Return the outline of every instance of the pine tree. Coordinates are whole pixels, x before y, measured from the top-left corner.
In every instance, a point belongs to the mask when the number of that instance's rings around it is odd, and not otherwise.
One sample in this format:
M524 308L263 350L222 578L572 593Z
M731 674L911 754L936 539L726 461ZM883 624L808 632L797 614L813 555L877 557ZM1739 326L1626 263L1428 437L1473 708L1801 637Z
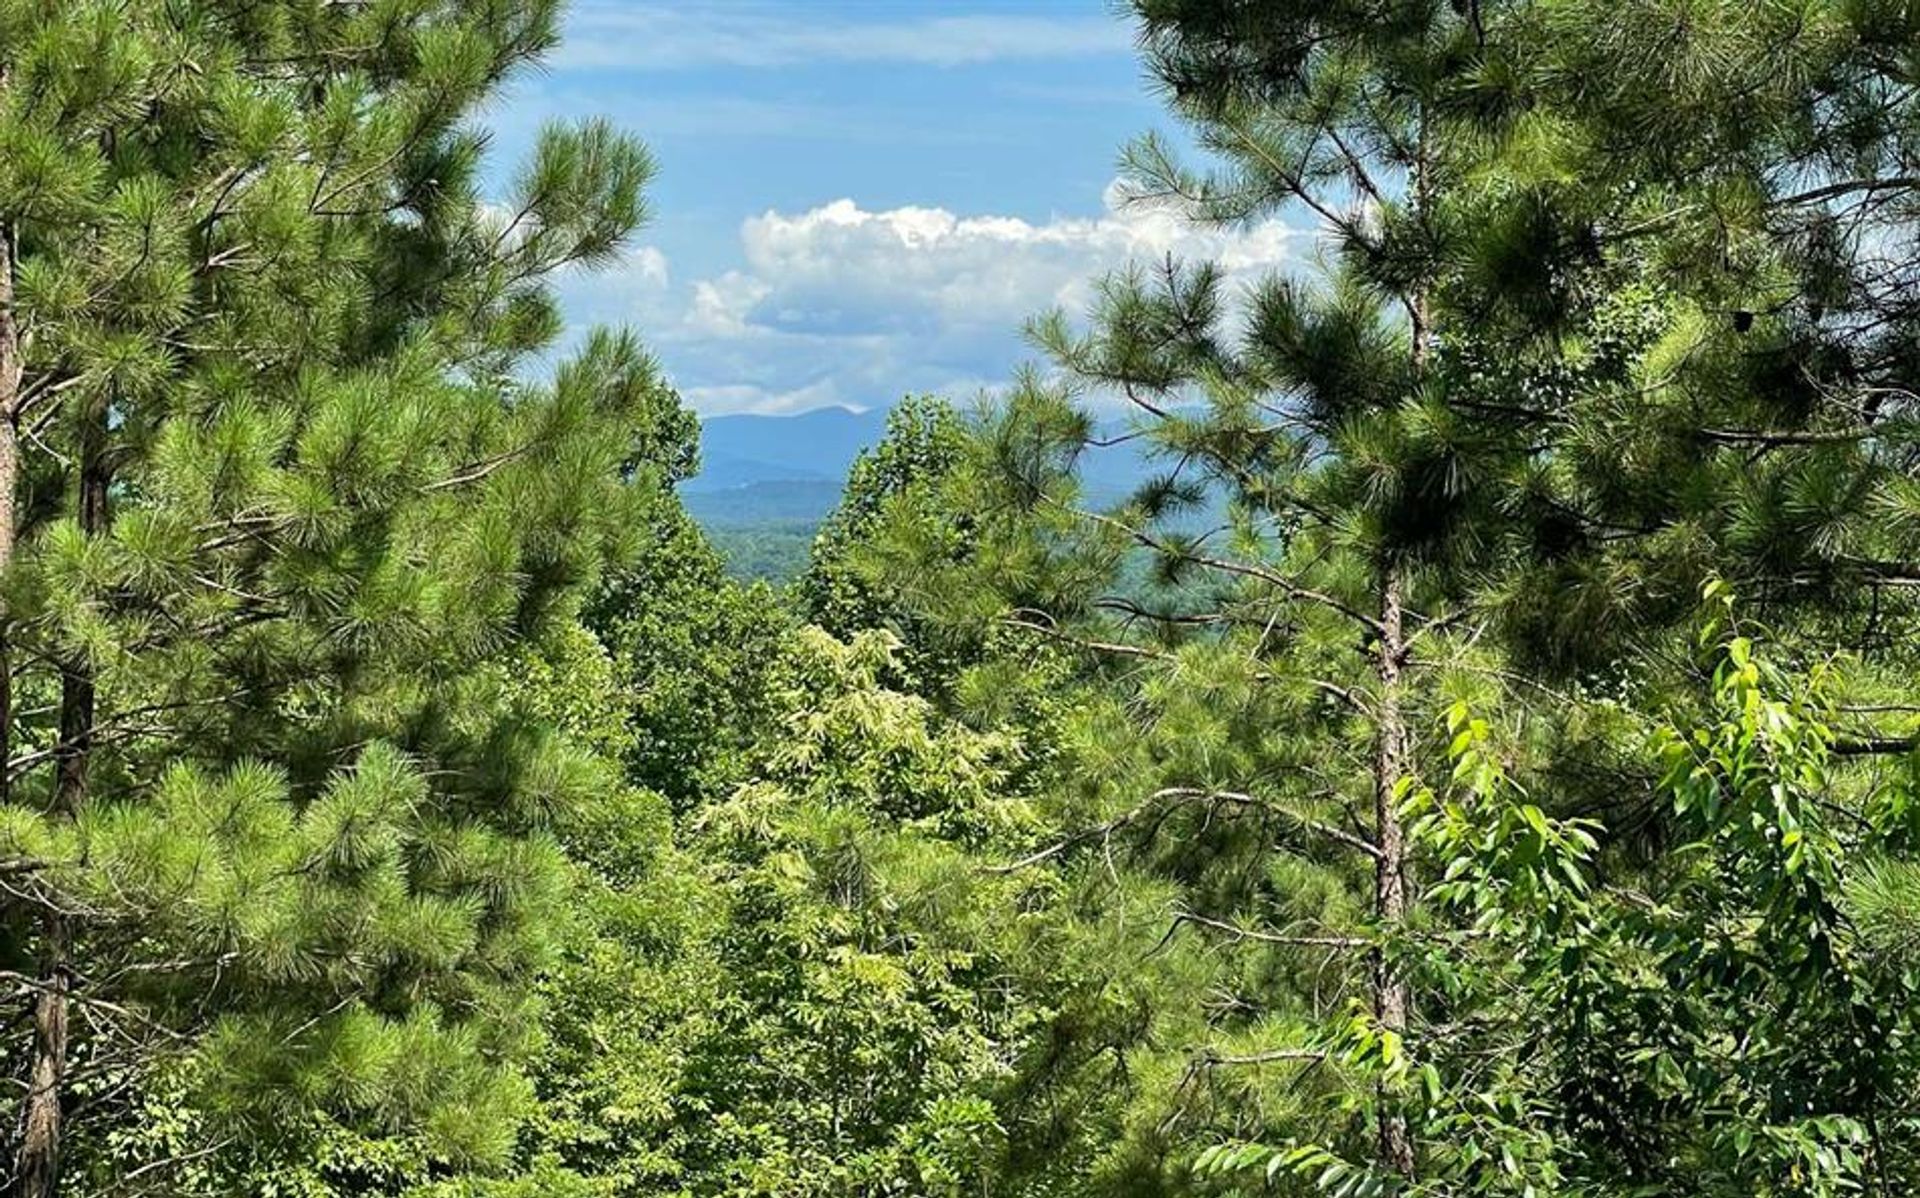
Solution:
M1128 728L1158 759L1116 749L1137 796L1076 843L1189 835L1217 851L1215 824L1246 810L1289 829L1288 850L1310 861L1335 842L1374 864L1370 919L1316 936L1285 925L1316 914L1276 881L1236 893L1200 847L1174 863L1194 893L1235 908L1176 915L1270 954L1336 940L1374 953L1360 1035L1230 1054L1237 1064L1312 1071L1360 1053L1377 1081L1370 1186L1395 1184L1418 1164L1402 1098L1411 1045L1461 1029L1416 1019L1404 971L1436 913L1409 912L1396 794L1421 771L1411 728L1437 725L1445 696L1507 687L1500 752L1554 780L1553 805L1616 804L1656 843L1690 826L1663 813L1660 780L1630 760L1638 708L1708 707L1682 631L1706 579L1725 570L1811 662L1843 645L1877 658L1878 684L1850 705L1837 759L1911 751L1913 739L1866 723L1904 720L1908 638L1910 274L1886 251L1909 238L1911 16L1899 5L1824 5L1564 4L1268 5L1169 1L1136 4L1153 73L1222 171L1196 177L1151 141L1130 156L1135 196L1227 222L1304 209L1320 224L1329 263L1318 281L1275 280L1238 300L1210 266L1138 271L1108 281L1086 332L1052 316L1035 330L1073 385L1027 387L985 439L965 493L998 500L971 589L942 578L918 590L991 591L1015 623L1085 650L1134 704ZM1095 512L1076 502L1074 463L1115 434L1076 400L1115 392L1133 411L1125 436L1156 446L1169 469L1120 510ZM1343 824L1356 804L1337 753L1366 731L1372 818ZM1609 866L1663 876L1619 826ZM1856 810L1874 777L1849 771L1823 801ZM1293 1021L1285 999L1265 994L1253 1025ZM1339 1137L1297 1120L1284 1127L1305 1144ZM1243 729L1268 719L1264 743Z
M1448 697L1507 689L1503 750L1552 781L1559 806L1628 815L1654 843L1666 832L1614 696L1651 709L1701 702L1682 633L1706 579L1724 571L1816 653L1843 642L1901 663L1911 459L1903 376L1909 280L1885 253L1905 238L1909 110L1901 79L1914 28L1900 6L1640 4L1625 21L1617 5L1141 2L1134 6L1152 73L1217 170L1195 175L1152 139L1129 153L1131 197L1216 223L1303 214L1321 231L1322 266L1233 294L1216 267L1169 264L1108 279L1085 331L1056 314L1034 328L1070 385L1035 382L1013 397L950 503L988 506L980 560L896 585L957 617L984 591L1011 623L1084 650L1135 703L1131 729L1156 759L1124 753L1134 800L1098 811L1108 835L1191 836L1218 855L1217 824L1242 810L1295 829L1291 852L1313 863L1339 845L1372 865L1370 919L1315 938L1255 923L1315 918L1280 888L1230 890L1191 856L1177 864L1194 890L1236 910L1185 913L1245 943L1353 939L1374 954L1366 1006L1380 1045L1404 1043L1413 998L1391 963L1410 916L1396 793L1420 772L1415 729L1436 726ZM1121 509L1094 512L1076 498L1076 463L1117 436L1150 445L1167 468ZM1377 1162L1404 1178L1415 1156L1384 1089L1375 1108ZM1910 738L1867 727L1835 746L1842 756L1909 749ZM1347 768L1368 776L1370 818L1352 823ZM1117 395L1131 417L1120 432L1080 401ZM1321 1062L1325 1054L1286 1043L1242 1060ZM1903 702L1884 682L1864 712ZM1247 721L1268 721L1266 742L1246 738Z
M1316 952L1369 953L1342 974L1363 988L1368 1017L1389 1043L1408 1035L1413 997L1383 943L1402 935L1409 913L1408 851L1397 809L1418 768L1415 728L1434 708L1434 690L1416 695L1410 674L1444 664L1468 577L1507 543L1506 476L1527 450L1511 423L1485 418L1470 405L1458 309L1440 302L1467 256L1448 207L1479 117L1460 108L1482 22L1461 6L1141 0L1134 7L1150 70L1216 169L1195 175L1153 138L1128 152L1129 203L1170 206L1201 222L1231 224L1300 213L1319 224L1328 260L1319 281L1270 277L1243 298L1229 293L1216 265L1169 263L1108 278L1084 331L1060 313L1037 320L1032 332L1069 381L1064 389L1041 377L1017 393L985 437L968 489L997 499L970 588L999 595L1009 622L1104 658L1135 697L1139 739L1159 760L1116 749L1132 766L1115 782L1134 791L1104 829L1195 838L1182 872L1217 856L1217 881L1194 884L1195 896L1235 908L1176 911L1174 925L1232 937L1283 962ZM1140 442L1166 469L1117 510L1095 511L1076 501L1075 464L1115 438ZM1364 926L1327 927L1339 914L1311 909L1323 882L1288 896L1283 875L1244 837L1276 821L1306 869L1367 887ZM1303 999L1265 993L1244 999L1281 1046L1197 1056L1200 1071L1320 1058L1298 1041ZM1398 1096L1382 1090L1367 1102L1380 1167L1405 1179L1418 1165ZM1080 402L1112 396L1127 413L1120 432Z
M1505 183L1506 277L1552 278L1553 302L1508 309L1507 330L1555 386L1511 397L1507 413L1553 452L1529 483L1530 499L1560 524L1558 551L1506 580L1490 605L1532 663L1563 674L1592 669L1644 648L1646 633L1684 619L1707 578L1721 575L1782 634L1804 625L1824 645L1897 656L1913 613L1910 563L1914 560L1912 348L1915 281L1900 255L1914 235L1912 52L1920 27L1905 5L1692 5L1653 2L1630 5L1516 5L1488 18L1506 59L1480 97L1490 114L1484 173ZM1593 348L1611 339L1626 368L1599 379L1584 376Z
M629 533L630 490L663 389L630 339L600 336L542 386L520 382L519 366L556 336L559 317L542 281L564 265L605 260L638 221L650 162L635 144L600 123L547 131L502 205L484 202L476 106L554 43L555 7L544 0L41 3L0 3L0 576L6 668L0 670L0 848L7 862L0 953L31 999L34 1036L7 1049L23 1088L10 1192L31 1198L56 1194L78 1095L97 1112L166 1056L192 1062L199 1100L230 1136L320 1107L372 1125L419 1130L447 1161L501 1152L523 1099L511 1065L528 972L543 959L559 915L564 871L545 824L591 781L529 714L489 703L474 671L569 608Z

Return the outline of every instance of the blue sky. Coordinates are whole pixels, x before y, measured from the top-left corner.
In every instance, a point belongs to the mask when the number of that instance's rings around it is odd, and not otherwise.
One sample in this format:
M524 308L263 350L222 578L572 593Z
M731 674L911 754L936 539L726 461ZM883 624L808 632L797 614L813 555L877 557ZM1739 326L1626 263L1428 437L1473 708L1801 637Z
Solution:
M1003 382L1028 355L1018 324L1042 308L1083 303L1095 278L1131 259L1202 253L1252 272L1299 250L1296 237L1277 224L1248 231L1195 230L1169 214L1116 208L1108 200L1118 150L1139 133L1171 127L1143 80L1127 24L1100 0L575 0L563 44L544 74L523 79L489 116L503 165L520 156L543 120L604 114L644 138L659 158L653 221L614 269L562 284L570 324L627 323L643 332L687 400L704 414L889 404L908 391L936 391L961 400Z

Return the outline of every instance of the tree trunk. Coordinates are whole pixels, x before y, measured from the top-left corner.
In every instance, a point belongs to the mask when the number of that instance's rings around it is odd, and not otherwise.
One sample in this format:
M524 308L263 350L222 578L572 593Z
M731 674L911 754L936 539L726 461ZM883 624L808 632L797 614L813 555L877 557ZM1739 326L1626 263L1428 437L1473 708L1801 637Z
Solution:
M1395 547L1387 546L1380 576L1379 648L1376 669L1379 688L1374 773L1376 848L1375 916L1380 926L1391 930L1404 922L1409 904L1405 838L1397 809L1398 786L1413 772L1404 708L1402 678L1410 652L1404 631L1405 565L1394 557ZM1393 1106L1383 1085L1377 1091L1379 1164L1403 1178L1412 1179L1416 1168L1415 1149L1405 1115ZM1376 949L1372 963L1376 1019L1382 1029L1406 1037L1412 998L1408 982L1394 971L1383 953ZM1423 282L1407 295L1411 363L1416 384L1426 373L1430 330L1429 296ZM1416 208L1423 216L1430 206L1430 175L1427 115L1423 107L1419 115L1411 187Z
M71 985L70 936L65 915L50 909L43 919L44 961L34 1012L34 1049L13 1190L17 1198L54 1198L57 1192L62 1129L64 1082L68 1048L68 991Z
M1389 563L1382 572L1379 649L1376 664L1379 693L1377 701L1374 785L1376 864L1375 915L1381 926L1392 928L1405 918L1407 903L1404 833L1397 812L1397 785L1410 773L1409 746L1402 704L1402 675L1408 653L1403 630L1403 580L1401 567ZM1404 1036L1408 1021L1410 1001L1408 984L1392 970L1383 953L1376 949L1372 961L1376 1019L1382 1028ZM1380 1164L1404 1177L1412 1177L1415 1165L1413 1148L1405 1117L1390 1108L1384 1089L1375 1096L1379 1107L1378 1130Z
M34 1048L14 1173L14 1193L31 1198L48 1198L55 1193L62 1089L67 1048L68 931L63 913L50 906L43 918L44 967L33 997ZM16 233L12 224L0 224L0 575L12 561L16 531L15 509L19 467L17 416L24 369L15 305ZM7 761L11 755L12 685L6 612L0 607L0 802L9 796ZM0 89L6 84L5 69L0 67Z
M35 1009L35 1035L30 1085L15 1172L14 1198L56 1198L63 1130L64 1082L69 1051L68 1020L69 995L72 985L72 927L56 896L50 896L43 920L43 962ZM77 655L63 666L54 804L56 816L72 819L87 795L95 716L95 682L91 664ZM77 503L80 527L89 538L104 534L108 520L108 401L102 393L82 419Z
M0 576L4 574L12 559L16 533L15 510L19 468L18 422L23 362L14 302L15 234L12 225L0 224ZM5 763L11 758L12 730L12 694L9 645L10 629L4 602L0 600L0 801L6 801L11 786Z

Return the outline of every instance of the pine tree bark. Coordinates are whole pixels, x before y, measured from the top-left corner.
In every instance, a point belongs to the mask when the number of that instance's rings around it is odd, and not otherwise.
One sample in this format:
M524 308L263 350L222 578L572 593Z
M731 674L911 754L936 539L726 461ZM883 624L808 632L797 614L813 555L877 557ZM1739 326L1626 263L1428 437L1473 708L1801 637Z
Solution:
M1404 922L1409 907L1405 836L1396 806L1399 786L1412 772L1411 750L1403 702L1403 675L1411 655L1404 628L1406 569L1389 545L1380 572L1379 648L1375 667L1379 691L1375 733L1374 789L1376 846L1375 917L1382 928L1394 928ZM1379 1165L1406 1179L1414 1178L1417 1157L1406 1117L1393 1106L1383 1084L1376 1092ZM1382 1029L1405 1038L1412 1002L1409 983L1394 971L1383 953L1376 949L1372 963L1376 1021ZM1406 296L1412 373L1416 385L1427 371L1430 328L1429 296L1423 283ZM1415 210L1424 216L1431 202L1431 173L1427 115L1423 108L1418 117L1415 158L1410 183Z
M34 1048L27 1100L16 1164L13 1194L20 1198L56 1198L62 1132L64 1085L68 1043L68 992L71 984L70 935L64 914L51 910L44 918L45 958L34 1010Z
M0 574L12 562L16 526L15 507L19 468L17 418L24 368L15 303L17 233L12 222L0 223ZM35 1051L19 1138L20 1150L14 1171L16 1193L51 1196L56 1178L39 1176L40 1158L28 1155L27 1145L49 1138L57 1144L57 1106L52 1130L42 1127L45 1115L34 1100L44 1094L58 1094L61 1080L53 1067L64 1061L67 1036L65 996L36 992L33 1001ZM11 754L12 688L6 612L0 607L0 802L8 798L8 760ZM66 937L62 917L49 911L48 942ZM6 89L11 71L0 63L0 92ZM57 1044L62 1049L56 1056L41 1052L43 1046Z
M1398 563L1388 563L1382 571L1379 646L1375 665L1379 687L1375 727L1374 804L1376 860L1375 915L1382 927L1393 927L1403 921L1408 906L1404 832L1397 812L1397 786L1410 773L1409 744L1402 702L1402 676L1408 653L1404 632L1404 573ZM1404 1036L1409 1017L1410 995L1406 981L1395 973L1383 953L1376 949L1372 961L1376 1021L1382 1029ZM1385 1089L1375 1095L1378 1107L1378 1152L1380 1164L1403 1177L1412 1177L1415 1167L1414 1151L1405 1117L1390 1107Z
M68 1015L73 978L71 922L55 895L43 915L43 957L34 1017L35 1037L28 1095L15 1171L14 1198L56 1198L63 1136L65 1078L69 1053ZM63 665L53 811L59 817L72 819L87 795L96 712L94 674L91 664L78 654ZM110 475L108 453L108 400L102 392L82 418L77 504L80 527L87 537L101 536L107 528Z
M16 495L19 471L18 423L24 366L15 307L16 232L12 224L0 223L0 575L11 565L16 535ZM12 706L10 631L4 600L0 598L0 803L7 799L11 784L6 763L11 758ZM5 73L0 70L0 90L5 86Z
M14 1193L34 1198L51 1198L57 1184L57 1147L59 1136L60 1105L67 1041L68 932L63 914L50 906L43 919L46 965L33 996L34 1051L19 1134L19 1148L14 1170ZM19 469L17 421L24 367L15 302L17 235L12 223L0 223L0 574L12 561L16 532L15 508ZM11 754L12 684L6 611L0 606L0 802L8 797L8 760ZM0 65L0 91L7 86L7 71Z
M24 369L21 341L15 304L18 245L17 226L11 222L0 222L0 575L10 566L16 538L16 498L19 470L18 425ZM9 619L4 607L4 600L0 600L0 803L7 799L10 789L10 771L5 767L11 756L13 714ZM4 93L10 81L10 67L0 62L0 93Z

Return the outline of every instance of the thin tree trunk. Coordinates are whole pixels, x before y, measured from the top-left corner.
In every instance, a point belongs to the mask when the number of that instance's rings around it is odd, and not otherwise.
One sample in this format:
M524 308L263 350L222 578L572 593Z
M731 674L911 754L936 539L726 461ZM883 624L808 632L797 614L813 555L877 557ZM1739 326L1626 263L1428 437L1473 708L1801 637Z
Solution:
M1404 833L1397 811L1397 784L1410 773L1409 745L1402 703L1402 675L1408 653L1403 630L1403 577L1400 565L1388 564L1382 572L1379 649L1376 664L1379 692L1376 711L1374 785L1376 865L1375 914L1381 925L1389 928L1403 921L1408 907ZM1372 965L1376 1018L1381 1028L1404 1036L1409 1017L1410 999L1408 984L1391 967L1382 952L1375 950ZM1378 1095L1378 1151L1381 1165L1404 1177L1412 1177L1415 1165L1413 1147L1405 1117L1390 1108L1384 1088Z
M34 1051L13 1192L16 1198L56 1198L63 1133L64 1082L69 1052L68 1011L73 975L71 922L54 898L43 916L43 965L36 1003ZM96 709L94 676L91 664L77 655L63 666L54 804L56 816L72 819L87 795ZM108 520L108 401L103 392L82 419L77 502L80 527L89 538L104 534Z
M34 1051L19 1150L16 1159L14 1194L21 1198L53 1198L57 1193L62 1127L64 1082L68 1049L68 991L71 985L70 934L65 915L49 910L42 923L45 942L42 976L34 1007Z
M15 229L10 224L0 224L0 576L11 563L16 535L16 497L19 469L18 425L20 394L24 368L14 300L14 281L17 250ZM0 803L8 797L10 783L4 763L11 758L13 714L9 618L0 599ZM5 77L0 72L0 87L4 87Z
M1379 648L1376 666L1378 687L1374 789L1377 857L1374 913L1381 927L1393 928L1404 922L1409 904L1405 838L1397 809L1398 786L1412 773L1411 749L1406 725L1402 679L1410 653L1404 630L1406 570L1390 545L1381 567ZM1394 1107L1383 1085L1376 1093L1379 1164L1408 1180L1416 1174L1416 1152L1405 1115ZM1372 964L1376 1018L1381 1028L1405 1038L1412 1002L1409 984L1392 969L1384 954L1376 950ZM1430 328L1429 296L1423 281L1407 294L1411 363L1416 384L1427 371ZM1424 217L1430 203L1430 175L1427 115L1423 108L1417 119L1416 154L1410 182L1416 210Z
M64 914L50 907L44 921L47 969L33 998L34 1053L20 1128L20 1148L15 1165L15 1193L37 1198L55 1193L57 1156L46 1148L58 1146L60 1110L59 1103L67 1046L67 933ZM16 532L15 508L19 468L17 417L24 368L15 303L17 235L13 224L0 224L0 574L12 559ZM9 797L6 764L11 752L12 686L7 615L0 607L0 802ZM7 85L7 71L0 65L0 91Z
M19 468L18 425L24 369L23 352L15 304L19 230L13 222L0 222L0 576L11 563L17 534L16 509ZM9 616L0 600L0 803L9 798L10 782L5 764L11 757L13 713ZM0 62L0 94L8 89L11 72L9 64Z

